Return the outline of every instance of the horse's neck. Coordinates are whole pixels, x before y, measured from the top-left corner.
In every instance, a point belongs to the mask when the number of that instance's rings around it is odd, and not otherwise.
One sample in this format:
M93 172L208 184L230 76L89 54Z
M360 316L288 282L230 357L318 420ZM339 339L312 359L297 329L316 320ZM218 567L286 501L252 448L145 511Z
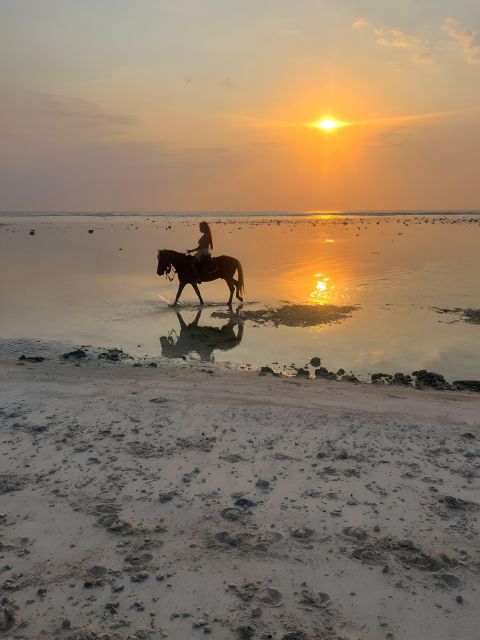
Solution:
M180 263L183 263L187 257L183 254L172 250L168 250L168 258L175 267Z

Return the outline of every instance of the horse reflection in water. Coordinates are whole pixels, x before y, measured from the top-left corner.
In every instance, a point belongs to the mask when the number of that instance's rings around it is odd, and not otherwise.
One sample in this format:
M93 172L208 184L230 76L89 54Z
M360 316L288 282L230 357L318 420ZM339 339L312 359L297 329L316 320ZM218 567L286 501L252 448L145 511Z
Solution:
M229 321L223 327L205 326L198 325L202 312L202 308L198 311L193 322L186 324L180 312L176 313L180 326L180 333L178 334L172 329L167 336L160 337L162 356L170 358L184 358L194 352L198 353L202 362L212 362L214 358L213 354L214 350L227 351L233 349L241 343L243 336L243 322L240 315L240 306L236 312L231 311Z

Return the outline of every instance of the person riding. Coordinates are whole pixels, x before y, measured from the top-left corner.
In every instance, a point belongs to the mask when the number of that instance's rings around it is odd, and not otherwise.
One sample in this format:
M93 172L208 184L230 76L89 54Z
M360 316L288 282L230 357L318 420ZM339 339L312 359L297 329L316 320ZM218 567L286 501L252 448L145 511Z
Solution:
M196 277L197 284L200 280L200 269L209 262L211 261L211 250L213 250L213 243L212 234L209 226L206 221L202 221L199 225L199 229L202 234L198 242L198 246L193 249L188 249L186 253L191 253L195 252L195 255L192 260L192 268Z

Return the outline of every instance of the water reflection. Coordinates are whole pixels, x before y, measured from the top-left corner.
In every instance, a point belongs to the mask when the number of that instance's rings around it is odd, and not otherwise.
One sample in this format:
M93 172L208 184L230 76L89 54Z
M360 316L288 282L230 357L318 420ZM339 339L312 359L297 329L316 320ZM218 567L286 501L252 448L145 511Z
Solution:
M241 343L243 336L243 322L240 314L241 304L235 312L231 309L229 321L221 327L199 325L203 309L199 309L192 323L186 323L180 312L176 313L180 327L180 333L173 329L165 336L160 337L162 356L169 358L182 358L194 353L198 354L202 362L214 362L214 350L227 351L233 349Z
M315 274L315 278L317 278L315 290L310 293L309 297L311 302L318 304L326 304L332 302L332 294L335 288L335 286L331 284L329 277L321 273Z

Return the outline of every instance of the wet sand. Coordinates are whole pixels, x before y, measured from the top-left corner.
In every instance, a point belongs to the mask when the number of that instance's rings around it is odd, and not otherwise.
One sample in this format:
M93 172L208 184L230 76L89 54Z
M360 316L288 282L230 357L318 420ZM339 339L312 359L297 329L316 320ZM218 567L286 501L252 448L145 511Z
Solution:
M479 397L475 394L263 376L189 363L182 368L164 362L153 368L111 362L14 364L11 360L0 367L1 402L0 513L1 597L0 624L8 628L4 637L32 639L195 638L208 634L220 640L243 638L285 640L383 639L470 640L478 638L479 540Z

